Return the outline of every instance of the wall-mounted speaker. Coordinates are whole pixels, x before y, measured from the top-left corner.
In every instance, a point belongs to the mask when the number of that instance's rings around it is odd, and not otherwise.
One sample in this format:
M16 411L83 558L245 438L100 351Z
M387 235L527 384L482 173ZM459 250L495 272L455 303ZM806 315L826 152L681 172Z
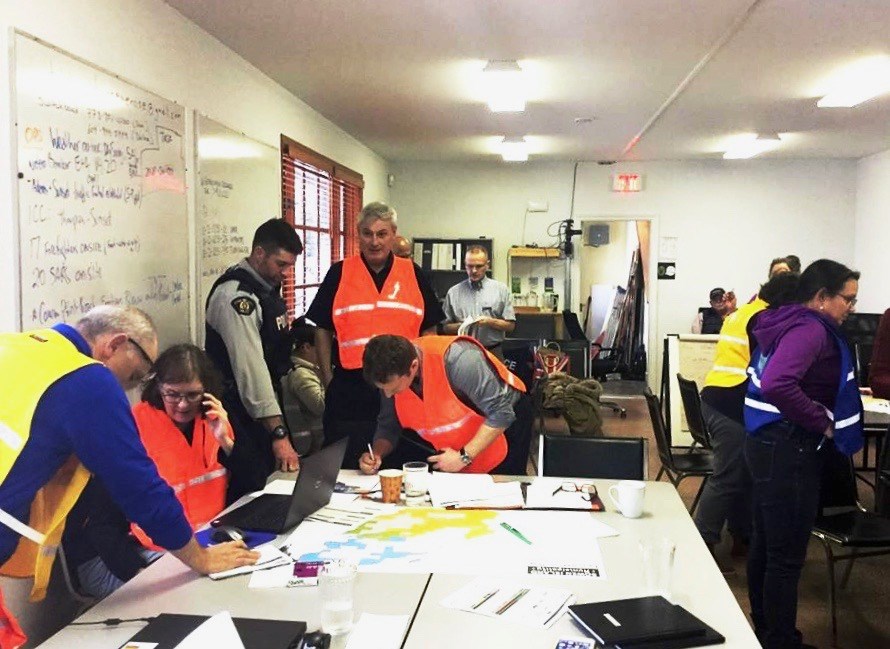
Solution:
M584 231L584 245L596 247L609 244L610 240L610 225L606 223L604 224L591 224L587 225Z

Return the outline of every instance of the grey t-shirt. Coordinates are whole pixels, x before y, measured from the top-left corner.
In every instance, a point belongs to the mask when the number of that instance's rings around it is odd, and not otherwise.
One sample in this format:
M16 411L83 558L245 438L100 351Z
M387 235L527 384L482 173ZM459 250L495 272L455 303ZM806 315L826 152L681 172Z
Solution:
M478 289L473 287L469 279L463 281L448 290L442 307L446 315L446 323L462 322L468 317L487 316L509 321L516 321L510 292L507 285L484 276ZM485 347L490 348L503 342L506 335L505 332L488 327L476 325L470 329L470 335L480 341Z
M464 404L485 417L485 424L495 428L507 428L512 424L515 418L513 407L522 394L504 382L497 373L478 346L467 340L457 340L447 349L444 359L446 375L453 391ZM378 417L375 438L387 439L396 447L402 428L396 413L394 398L387 398L381 391L381 407ZM421 366L417 376L423 375Z
M239 281L232 280L220 284L213 293L207 306L205 317L207 322L222 338L225 343L241 400L250 416L255 419L282 415L281 409L275 394L268 368L265 362L260 332L262 321L262 309L254 294L238 289ZM247 297L257 306L246 316L233 306L233 300L240 297ZM237 265L246 270L266 287L272 288L244 259Z

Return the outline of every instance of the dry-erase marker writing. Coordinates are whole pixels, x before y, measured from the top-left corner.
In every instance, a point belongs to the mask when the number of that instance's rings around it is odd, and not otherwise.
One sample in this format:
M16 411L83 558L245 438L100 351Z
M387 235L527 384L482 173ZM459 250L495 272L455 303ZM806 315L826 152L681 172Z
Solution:
M499 592L499 588L495 590L490 592L483 596L483 598L476 604L471 607L472 610L476 610L486 602L498 592Z
M533 543L519 531L515 528L505 522L501 522L501 526L506 530L524 542L530 545Z
M522 589L510 600L506 603L499 609L496 612L497 615L501 615L504 613L529 592L529 589Z

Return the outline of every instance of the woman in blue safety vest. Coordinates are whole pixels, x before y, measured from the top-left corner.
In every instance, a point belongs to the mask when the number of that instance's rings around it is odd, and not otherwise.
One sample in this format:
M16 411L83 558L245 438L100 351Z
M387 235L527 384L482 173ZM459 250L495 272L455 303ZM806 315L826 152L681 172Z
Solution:
M748 368L750 378L744 410L746 432L745 457L752 476L754 524L748 564L749 596L755 631L765 649L806 648L796 627L797 590L810 532L816 520L820 498L821 475L827 454L839 451L851 456L862 447L862 407L848 348L838 328L855 307L859 274L832 260L822 259L811 264L801 275L795 303L762 313L753 330L757 345Z

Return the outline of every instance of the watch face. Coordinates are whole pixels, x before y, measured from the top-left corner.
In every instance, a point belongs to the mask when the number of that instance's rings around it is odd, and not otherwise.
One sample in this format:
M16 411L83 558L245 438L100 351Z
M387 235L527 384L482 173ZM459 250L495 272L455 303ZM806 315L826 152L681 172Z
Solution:
M274 439L284 439L289 434L286 428L282 426L278 426L273 429L271 434Z

